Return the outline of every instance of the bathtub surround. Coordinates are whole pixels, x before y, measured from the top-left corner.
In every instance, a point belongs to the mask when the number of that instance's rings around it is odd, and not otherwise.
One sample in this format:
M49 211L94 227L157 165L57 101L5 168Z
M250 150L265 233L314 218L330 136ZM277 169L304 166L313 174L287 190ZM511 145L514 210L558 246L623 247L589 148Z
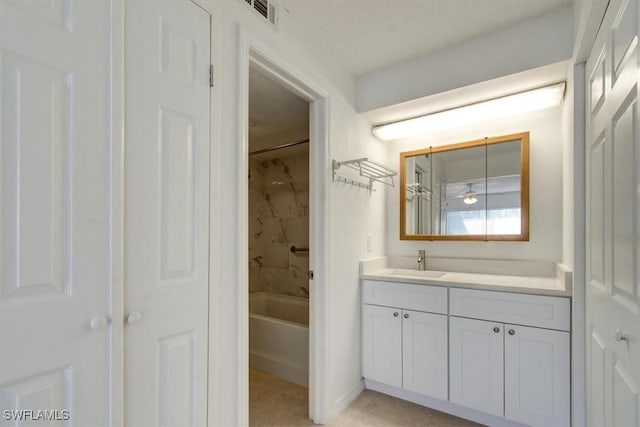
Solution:
M251 293L260 292L270 292L278 294L309 298L309 260L308 253L302 252L293 253L290 247L309 248L309 156L308 145L302 149L282 150L282 157L267 159L250 158L249 197L249 288Z

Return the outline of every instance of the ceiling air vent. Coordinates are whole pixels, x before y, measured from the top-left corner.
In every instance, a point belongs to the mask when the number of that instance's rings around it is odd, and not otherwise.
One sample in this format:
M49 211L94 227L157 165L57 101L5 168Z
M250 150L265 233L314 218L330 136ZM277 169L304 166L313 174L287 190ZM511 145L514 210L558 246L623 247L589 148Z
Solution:
M276 9L275 5L267 0L245 0L247 4L253 8L259 15L268 20L271 24L276 25Z

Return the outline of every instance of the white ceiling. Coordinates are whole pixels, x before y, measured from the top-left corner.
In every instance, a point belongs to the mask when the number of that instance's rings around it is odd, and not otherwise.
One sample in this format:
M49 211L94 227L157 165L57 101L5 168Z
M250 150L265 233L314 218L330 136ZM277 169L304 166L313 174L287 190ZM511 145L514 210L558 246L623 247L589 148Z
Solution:
M467 41L519 22L535 17L570 3L572 0L320 0L275 0L281 6L280 15L286 14L287 24L293 26L303 45L339 61L354 74L358 75Z
M534 17L567 4L572 0L316 0L277 0L281 14L286 14L287 25L297 25L302 45L325 52L323 56L340 61L355 74L359 74L444 48L497 30L508 25ZM249 147L252 151L307 139L309 134L309 103L254 69L250 69ZM368 112L363 115L372 123L382 123L444 109L562 80L567 68L564 63L538 69L433 96ZM256 156L262 159L291 153L275 152Z

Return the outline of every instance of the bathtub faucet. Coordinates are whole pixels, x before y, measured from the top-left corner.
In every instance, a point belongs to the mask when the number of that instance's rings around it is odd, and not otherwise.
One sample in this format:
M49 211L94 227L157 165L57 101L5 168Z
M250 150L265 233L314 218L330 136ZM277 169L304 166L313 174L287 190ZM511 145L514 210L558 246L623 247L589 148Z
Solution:
M419 250L418 252L418 256L417 260L418 264L418 271L422 271L426 270L426 251L424 250Z

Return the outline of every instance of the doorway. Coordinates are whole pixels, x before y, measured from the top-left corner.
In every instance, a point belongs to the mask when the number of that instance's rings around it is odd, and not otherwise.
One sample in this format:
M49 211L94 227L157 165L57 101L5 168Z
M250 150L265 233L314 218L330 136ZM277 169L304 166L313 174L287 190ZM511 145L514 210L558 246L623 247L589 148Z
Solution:
M309 353L309 102L279 84L268 76L251 67L249 73L249 137L248 174L249 318L249 425L262 425L292 423L291 415L298 417L295 421L304 422L308 415Z
M238 182L240 226L239 235L248 238L242 238L238 250L238 259L244 261L238 265L239 289L238 287L240 334L237 347L239 362L237 373L241 386L238 397L241 418L248 416L249 398L248 378L249 348L249 190L247 183L249 172L249 77L250 69L256 70L308 102L309 136L308 150L309 168L308 174L309 184L309 251L308 258L309 272L316 272L309 278L308 417L316 423L325 423L329 417L327 377L328 369L327 345L328 341L328 280L329 204L327 193L327 172L330 168L328 149L328 128L329 108L328 93L305 76L298 73L260 41L245 33L240 33L240 61L242 73L240 77L242 97L241 97L239 129L241 147L239 154Z

